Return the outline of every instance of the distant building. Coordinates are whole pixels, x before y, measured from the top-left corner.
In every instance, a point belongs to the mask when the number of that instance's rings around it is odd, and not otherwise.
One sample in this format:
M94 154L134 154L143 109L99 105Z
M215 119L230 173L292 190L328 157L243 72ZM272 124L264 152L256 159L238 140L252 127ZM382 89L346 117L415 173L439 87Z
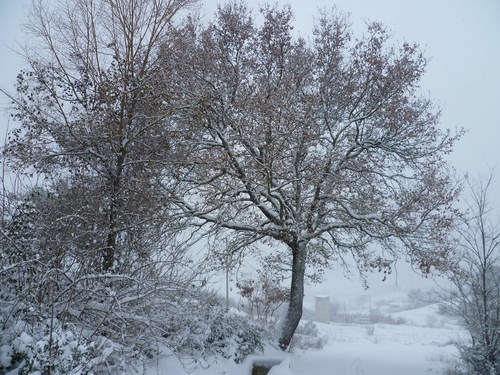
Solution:
M330 323L331 319L331 315L330 296L315 296L315 315L316 319L314 319L318 322L326 323Z

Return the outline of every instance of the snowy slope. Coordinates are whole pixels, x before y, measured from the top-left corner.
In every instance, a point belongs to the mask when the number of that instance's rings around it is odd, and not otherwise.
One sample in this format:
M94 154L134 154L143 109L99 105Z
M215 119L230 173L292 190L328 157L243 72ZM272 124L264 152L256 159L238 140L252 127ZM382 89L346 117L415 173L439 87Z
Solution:
M319 350L297 351L293 353L284 353L272 348L267 349L264 357L275 359L279 358L283 359L282 364L272 368L270 375L394 375L402 374L407 375L440 374L444 366L454 360L457 352L451 342L464 335L454 325L444 321L443 317L437 313L437 305L431 305L422 308L390 314L391 316L404 318L408 322L403 325L376 324L372 325L350 324L326 324L316 323L320 335L326 337L328 341L324 348ZM196 375L249 374L253 357L242 364L237 365L230 361L216 364L207 369L197 368L192 374ZM175 359L170 358L158 363L152 374L183 374L183 368L175 363Z
M292 359L291 364L292 374L309 374L314 367L314 374L376 375L389 374L421 375L440 369L443 364L443 360L456 353L455 348L450 345L450 339L456 335L452 330L445 328L420 327L405 325L391 325L375 324L373 334L367 326L355 325L321 325L321 329L329 338L329 342L323 350L316 352L305 353L301 357Z

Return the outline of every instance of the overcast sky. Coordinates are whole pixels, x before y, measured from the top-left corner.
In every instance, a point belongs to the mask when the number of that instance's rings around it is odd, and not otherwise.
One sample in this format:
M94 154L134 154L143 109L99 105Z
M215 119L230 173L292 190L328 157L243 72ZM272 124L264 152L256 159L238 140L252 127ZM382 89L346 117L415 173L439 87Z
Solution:
M308 34L318 8L336 6L341 10L350 12L352 21L356 30L362 30L364 21L381 21L392 31L395 40L417 42L431 60L422 83L422 91L432 97L442 108L442 128L466 128L468 132L451 157L451 162L459 173L484 171L489 167L498 167L494 195L498 197L494 203L500 207L500 0L340 0L336 1L316 0L278 0L279 4L290 3L296 15L296 28L303 36ZM30 1L26 0L0 0L0 87L10 89L22 62L11 49L24 38L19 26L24 20ZM360 288L357 279L350 284L343 283L337 272L327 283L315 288L310 293L320 293L341 292L345 287ZM397 285L404 287L419 283L418 279L405 277L407 267L400 266L405 272L400 272L397 280L393 277L383 285L393 287ZM200 2L210 15L216 7L217 1L208 0ZM0 116L0 129L5 130L8 118L3 112ZM249 0L250 6L257 8L263 1ZM4 107L8 102L4 97L0 97L0 106ZM380 288L380 283L373 281L373 290Z
M484 169L483 165L500 166L500 0L415 0L411 1L391 0L339 0L334 2L325 0L279 0L278 3L290 3L296 15L296 28L305 35L310 31L314 16L320 7L331 7L334 3L340 9L351 13L351 19L357 30L361 30L366 20L382 21L393 33L394 39L418 43L431 60L422 83L423 93L428 92L442 108L441 125L446 128L464 127L469 131L452 156L453 165L461 172L473 172ZM19 26L24 20L30 0L0 0L0 86L10 89L22 62L10 48L15 48L16 41L23 41L23 36ZM214 11L217 1L210 0L200 2L209 15ZM261 1L249 0L250 6L257 8ZM0 120L0 128L5 128L5 114ZM6 106L6 98L0 98L0 105Z

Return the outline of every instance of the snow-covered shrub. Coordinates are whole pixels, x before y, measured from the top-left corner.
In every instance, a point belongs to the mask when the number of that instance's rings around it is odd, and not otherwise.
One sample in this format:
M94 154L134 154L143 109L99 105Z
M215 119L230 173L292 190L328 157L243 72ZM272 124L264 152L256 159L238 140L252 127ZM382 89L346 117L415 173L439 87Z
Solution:
M305 324L300 324L297 328L295 332L297 334L299 334L312 337L318 337L319 332L316 323L313 321L309 320L304 323Z
M263 345L266 338L263 333L264 329L245 315L237 315L231 312L226 312L221 306L213 305L206 305L183 316L172 316L169 325L169 332L165 335L168 339L167 345L182 358L187 357L209 362L217 357L221 357L239 362L250 354L263 350Z
M240 363L245 357L257 351L263 350L263 341L262 328L247 318L229 313L220 314L210 323L210 334L206 341L207 346L216 354L220 354L225 358L230 358Z
M133 373L133 365L157 355L162 347L176 350L176 344L165 335L173 329L185 332L189 340L195 340L198 333L190 329L194 320L205 322L206 310L200 309L211 296L198 287L193 263L189 263L189 271L184 270L177 253L175 263L165 256L149 263L135 262L135 268L130 268L122 273L101 273L82 268L76 259L71 259L69 251L57 266L42 259L31 262L2 263L0 275L0 346L1 350L0 373L16 370L20 374L38 371L44 374L49 367L52 374L103 374L116 372ZM183 323L171 326L172 317L193 315ZM243 347L247 343L241 342L240 353L245 351ZM205 341L208 334L202 332ZM211 332L206 327L202 331Z
M474 346L463 345L459 347L461 358L465 364L468 374L481 375L500 375L500 361L498 357L500 353L489 353L485 352L484 348L478 345Z
M447 365L443 370L443 375L469 375L469 374L462 361L455 361L455 362Z
M325 347L327 342L327 338L323 336L319 337L315 337L298 334L295 333L290 344L289 349L291 352L297 349L304 350L319 350Z
M292 339L290 346L290 350L292 351L295 349L300 349L304 350L311 349L317 350L322 348L326 345L327 341L326 337L320 336L319 331L315 322L313 321L307 321L303 324L300 324L297 328Z
M20 375L38 373L44 374L49 372L54 375L77 374L94 374L93 370L103 363L112 351L111 342L103 338L91 342L76 334L76 328L70 325L63 325L58 319L51 319L32 325L19 321L9 329L3 331L0 350L0 373L12 372Z
M245 315L238 315L224 310L211 295L198 293L198 297L194 294L177 301L173 297L169 304L157 298L155 306L149 301L141 307L133 303L122 309L108 307L105 301L90 306L96 311L80 311L79 319L72 317L66 317L64 322L56 317L39 320L19 310L18 315L30 318L26 320L12 317L3 320L6 326L0 337L0 374L12 371L19 375L37 373L46 374L49 368L52 375L73 374L101 374L112 373L135 374L134 366L140 367L142 363L160 354L173 353L185 362L199 361L205 364L211 364L219 358L231 359L238 363L250 354L263 350L265 329ZM100 312L109 314L109 319L104 319Z

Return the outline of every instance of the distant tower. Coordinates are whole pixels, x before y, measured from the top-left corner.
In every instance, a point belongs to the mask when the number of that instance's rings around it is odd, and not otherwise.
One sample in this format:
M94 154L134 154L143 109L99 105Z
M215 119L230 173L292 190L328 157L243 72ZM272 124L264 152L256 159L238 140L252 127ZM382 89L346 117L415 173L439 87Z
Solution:
M315 296L315 309L316 321L324 323L330 323L331 319L331 314L330 297L328 296Z

